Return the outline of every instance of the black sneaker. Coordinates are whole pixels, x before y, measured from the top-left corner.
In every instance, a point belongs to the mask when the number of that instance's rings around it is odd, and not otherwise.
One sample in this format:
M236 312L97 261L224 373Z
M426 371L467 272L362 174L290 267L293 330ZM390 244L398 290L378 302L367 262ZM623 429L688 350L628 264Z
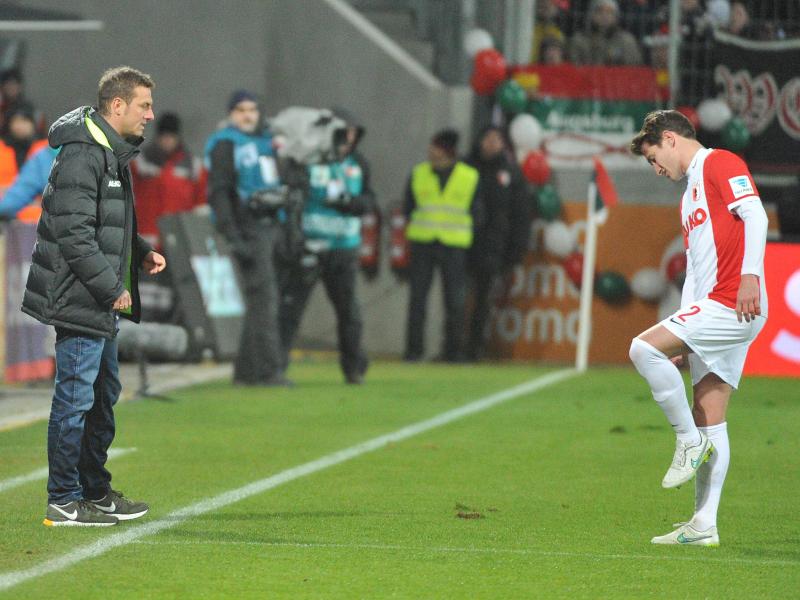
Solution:
M118 518L100 511L91 502L84 500L78 500L63 504L58 504L52 503L48 504L45 518L43 522L44 526L89 526L104 527L116 525L118 522Z
M133 501L123 496L122 492L111 490L104 497L98 500L91 500L90 503L98 510L107 515L112 516L121 521L139 518L148 512L149 507L146 503Z

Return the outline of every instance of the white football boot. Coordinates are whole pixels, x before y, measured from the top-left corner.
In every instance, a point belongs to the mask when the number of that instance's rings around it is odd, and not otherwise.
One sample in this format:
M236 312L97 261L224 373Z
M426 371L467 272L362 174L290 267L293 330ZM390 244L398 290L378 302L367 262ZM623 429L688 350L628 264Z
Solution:
M694 528L690 522L682 524L675 530L665 535L651 538L651 544L670 545L684 545L707 546L716 547L720 544L717 528L713 526L704 531L700 531Z
M708 461L714 450L713 446L706 434L700 431L700 441L695 445L688 445L680 440L676 440L676 449L673 458L672 463L662 481L662 488L675 488L691 480L695 475L697 470L704 462Z

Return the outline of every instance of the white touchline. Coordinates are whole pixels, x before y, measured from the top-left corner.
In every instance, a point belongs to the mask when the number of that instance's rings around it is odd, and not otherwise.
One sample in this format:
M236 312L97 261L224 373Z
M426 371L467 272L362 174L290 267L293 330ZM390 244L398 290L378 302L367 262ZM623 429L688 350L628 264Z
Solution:
M286 470L277 474L203 500L173 512L160 519L129 528L88 545L71 550L66 554L26 569L0 574L0 592L25 582L66 568L85 560L97 557L115 548L129 544L141 538L175 526L189 519L221 508L308 475L342 463L383 447L390 443L401 441L487 409L522 395L534 392L577 375L577 370L565 369L550 373L500 392L485 397L425 420Z
M355 549L439 553L537 555L535 556L620 560L679 561L697 563L707 562L722 563L737 563L780 567L787 566L797 566L800 561L773 559L754 559L730 557L715 557L697 553L691 555L663 554L622 554L556 551L531 548L492 548L424 546L412 546L385 544L361 544L282 542L199 540L136 540L133 544L150 545L212 545L283 547L306 549Z
M0 492L4 492L36 480L47 478L48 474L48 468L44 467L31 472L27 474L3 480L0 480ZM110 449L108 453L108 458L111 459L117 457L136 451L136 448L121 448L117 449Z

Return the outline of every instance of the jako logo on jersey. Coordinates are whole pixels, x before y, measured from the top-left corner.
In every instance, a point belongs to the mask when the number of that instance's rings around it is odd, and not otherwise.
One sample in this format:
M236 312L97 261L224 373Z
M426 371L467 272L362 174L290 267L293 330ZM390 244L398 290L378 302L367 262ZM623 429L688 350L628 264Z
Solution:
M707 218L707 214L702 208L698 208L692 213L688 217L683 226L684 233L686 236L696 227L704 223Z
M737 199L747 195L753 195L754 191L752 186L748 177L743 175L731 178L728 180L734 196Z
M108 187L111 188L121 187L121 182L118 180L110 180L108 184Z

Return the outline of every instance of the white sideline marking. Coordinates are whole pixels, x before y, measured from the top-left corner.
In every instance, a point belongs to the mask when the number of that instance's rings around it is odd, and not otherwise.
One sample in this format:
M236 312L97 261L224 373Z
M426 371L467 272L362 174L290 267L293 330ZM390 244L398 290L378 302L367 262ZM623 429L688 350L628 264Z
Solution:
M27 474L3 480L0 480L0 492L7 491L33 481L46 478L48 477L48 467L44 467L33 471ZM118 457L136 451L136 448L120 448L118 449L110 449L108 452L108 459Z
M755 559L728 557L723 558L706 555L692 551L691 555L653 555L568 552L521 548L430 547L383 544L357 544L239 541L200 540L196 541L178 540L136 540L134 544L151 545L228 545L282 547L319 549L358 549L418 552L496 554L509 554L618 560L657 560L693 562L738 563L771 566L797 566L800 561L764 559Z
M174 511L160 519L129 528L88 545L71 550L66 554L23 570L13 571L0 574L0 592L29 580L59 571L85 560L97 557L115 548L129 544L143 537L157 533L180 524L188 519L216 510L305 476L339 464L381 448L392 442L401 441L487 409L522 395L534 392L577 375L575 369L564 369L537 378L500 392L495 393L425 420L286 470L274 475L226 492Z

